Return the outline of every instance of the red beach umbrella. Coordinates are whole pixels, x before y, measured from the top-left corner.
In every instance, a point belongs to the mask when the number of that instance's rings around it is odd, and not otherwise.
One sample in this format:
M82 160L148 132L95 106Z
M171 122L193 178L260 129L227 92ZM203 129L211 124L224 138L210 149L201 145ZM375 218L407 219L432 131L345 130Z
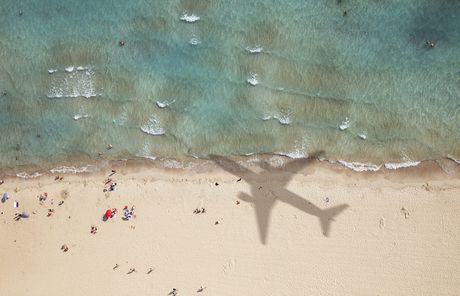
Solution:
M105 217L108 218L110 218L112 213L111 209L108 209L105 213Z

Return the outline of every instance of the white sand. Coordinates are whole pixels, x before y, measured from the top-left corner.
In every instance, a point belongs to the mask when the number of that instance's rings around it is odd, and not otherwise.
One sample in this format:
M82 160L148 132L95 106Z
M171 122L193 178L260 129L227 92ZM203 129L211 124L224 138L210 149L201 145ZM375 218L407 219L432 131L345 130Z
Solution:
M322 209L344 204L349 206L332 221L329 237L323 236L317 217L301 211L287 203L278 200L273 206L265 245L261 241L253 206L244 201L236 205L240 192L252 193L247 182L219 169L198 173L193 170L177 170L122 168L112 178L119 184L116 192L102 193L103 181L108 175L95 174L64 175L64 180L57 183L52 175L29 180L9 179L0 187L0 192L8 191L12 197L0 207L0 295L166 295L175 287L180 295L194 295L201 286L206 286L203 295L460 295L460 185L458 170L450 175L439 172L432 174L420 169L414 169L366 174L331 168L326 165L311 165L293 178L286 188ZM290 179L287 173L271 173L267 178L249 182L275 196L283 180ZM122 206L136 205L136 217L128 221L122 221ZM119 212L115 218L103 223L100 218L108 207L117 207ZM14 212L29 211L30 218L14 221ZM50 195L44 205L40 205L36 196L43 191ZM206 207L206 214L193 214L193 209ZM91 224L98 227L97 235L90 234ZM46 216L49 207L56 210L50 218ZM69 247L68 253L59 250L64 243ZM15 200L21 202L18 209L12 208ZM63 199L63 190L68 190L69 196ZM62 207L56 204L64 199ZM136 272L127 274L132 267ZM120 268L111 270L118 263ZM150 267L154 272L146 274ZM49 204L52 197L55 205Z

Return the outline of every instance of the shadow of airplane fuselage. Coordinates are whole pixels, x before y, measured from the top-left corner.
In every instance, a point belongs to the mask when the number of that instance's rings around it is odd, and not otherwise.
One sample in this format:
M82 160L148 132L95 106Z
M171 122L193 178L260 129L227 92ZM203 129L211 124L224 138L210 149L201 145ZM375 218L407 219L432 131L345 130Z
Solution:
M271 212L274 204L279 201L286 203L308 214L318 217L321 227L323 235L327 237L330 231L330 225L333 218L346 209L348 205L344 204L325 209L321 209L309 201L286 189L286 186L295 174L305 167L310 162L311 158L307 159L292 161L280 168L276 168L264 161L257 163L262 170L259 174L254 172L225 157L212 155L211 158L215 163L226 171L243 179L250 185L251 196L241 191L237 197L242 200L253 204L255 212L259 230L260 239L263 244L266 244ZM262 182L266 183L275 172L289 172L289 178L277 178L276 182L276 186L261 186Z

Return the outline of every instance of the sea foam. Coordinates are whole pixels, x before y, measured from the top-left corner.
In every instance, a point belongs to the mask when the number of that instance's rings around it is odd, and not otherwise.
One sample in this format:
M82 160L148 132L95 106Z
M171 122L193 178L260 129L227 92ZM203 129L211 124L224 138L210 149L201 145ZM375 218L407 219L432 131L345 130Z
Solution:
M62 166L51 169L50 172L54 174L55 173L87 173L96 171L96 166L92 165L88 165L80 167L70 166Z
M358 137L363 140L366 140L367 138L367 134L364 132L362 132L358 134Z
M408 162L394 163L385 163L384 165L386 169L391 169L393 170L402 168L413 167L418 165L422 162L418 161L406 161Z
M264 121L270 120L272 117L273 116L267 113L266 113L262 115L261 119Z
M170 101L156 101L156 105L160 108L164 108L168 107L176 101L174 100Z
M274 119L278 120L279 123L283 125L290 125L288 124L292 123L292 118L291 120L290 114L286 114L280 113L278 114L273 115L273 116Z
M42 176L44 174L36 172L32 174L29 174L25 172L21 172L16 174L17 177L26 179L35 178Z
M81 110L73 116L73 118L76 122L77 121L81 119L84 119L89 117L89 113L88 115L83 109L79 109Z
M52 76L50 88L47 94L47 98L73 98L82 97L89 98L97 96L98 94L96 91L94 80L94 72L89 69L85 71L73 71L74 66L66 68L65 72L60 75L56 74Z
M343 131L349 128L350 124L349 118L347 116L344 121L343 120L339 126L339 128L342 132Z
M377 165L369 163L352 162L348 162L341 160L336 161L343 166L358 172L369 171L377 171L383 166L381 165Z
M306 135L301 138L296 140L294 145L294 149L292 151L286 152L277 153L275 154L286 156L290 158L295 159L304 158L308 156L306 152L308 149L309 139L307 135Z
M249 53L253 54L260 53L264 50L263 49L260 45L258 45L254 47L246 47L246 49Z
M113 119L113 123L119 126L121 126L125 125L128 120L128 112L126 108L124 106L122 112L119 116L118 118Z
M450 155L449 155L446 157L459 164L460 164L460 159L457 159Z
M251 86L255 86L259 84L259 81L257 79L257 74L251 74L251 75L247 80L247 84L248 82Z
M139 157L148 159L153 160L154 160L157 158L151 155L151 148L150 143L146 142L142 148L136 156Z
M180 20L188 23L192 23L196 22L201 19L200 17L193 14L190 15L186 13L184 13L181 17L180 15Z
M194 46L198 45L202 42L198 39L198 37L194 35L189 41L189 45L190 44Z
M163 135L165 134L165 130L160 126L160 123L156 116L152 115L149 119L147 123L141 127L141 130L145 133L152 135Z

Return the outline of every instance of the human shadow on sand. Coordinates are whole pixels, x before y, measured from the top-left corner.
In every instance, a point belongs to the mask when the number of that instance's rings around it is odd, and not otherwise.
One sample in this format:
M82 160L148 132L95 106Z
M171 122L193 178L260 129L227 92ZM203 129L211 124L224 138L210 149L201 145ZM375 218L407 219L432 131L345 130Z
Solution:
M242 166L230 159L222 156L211 155L210 158L220 167L226 171L246 181L250 186L251 196L241 191L237 197L246 202L253 203L259 230L261 243L266 244L271 211L275 203L279 201L286 203L308 214L318 217L321 227L323 235L327 237L329 236L331 221L349 206L346 204L339 205L330 208L322 209L305 199L285 188L288 183L297 173L308 165L317 156L314 156L300 160L291 161L280 167L274 167L267 162L262 160L257 163L262 170L261 172L257 173Z

